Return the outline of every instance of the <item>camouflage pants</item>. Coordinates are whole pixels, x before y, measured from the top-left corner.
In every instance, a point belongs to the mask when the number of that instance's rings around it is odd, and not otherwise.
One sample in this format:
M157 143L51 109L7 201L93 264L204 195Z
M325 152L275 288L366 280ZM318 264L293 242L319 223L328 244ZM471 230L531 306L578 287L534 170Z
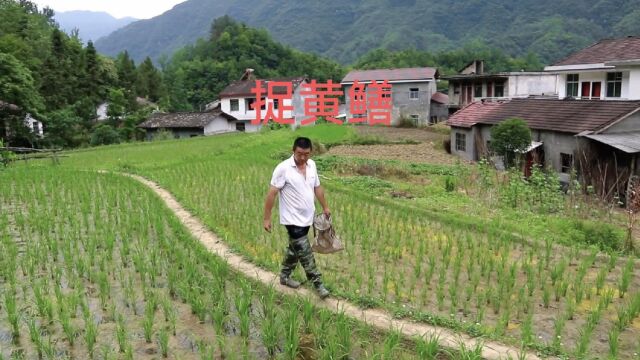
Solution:
M307 279L312 282L314 286L322 285L321 274L317 269L314 256L307 235L310 227L301 227L290 225L286 225L289 236L289 244L285 251L285 255L282 266L281 276L287 277L291 275L300 261L305 271Z

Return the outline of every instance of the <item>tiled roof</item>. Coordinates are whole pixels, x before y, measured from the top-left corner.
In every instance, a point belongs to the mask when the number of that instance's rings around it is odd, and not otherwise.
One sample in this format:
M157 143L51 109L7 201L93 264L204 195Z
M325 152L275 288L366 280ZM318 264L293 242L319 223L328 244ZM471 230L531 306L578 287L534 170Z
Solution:
M434 102L442 104L447 104L449 103L449 99L448 95L440 92L436 92L432 95L431 99L433 103Z
M596 64L614 61L635 60L640 58L640 36L635 36L617 39L604 39L586 48L572 54L566 58L559 61L552 66L556 66L586 64Z
M370 81L374 80L381 81L387 80L387 81L410 80L424 80L422 81L432 80L437 76L437 72L436 68L424 67L418 68L410 68L388 69L362 70L354 70L348 73L341 82L344 83L354 82L355 80L362 81Z
M203 128L215 119L220 116L227 118L229 120L236 120L235 118L219 110L206 112L193 112L171 113L153 113L150 118L138 125L138 127L147 129L156 128Z
M586 135L586 137L600 142L609 145L627 153L640 153L640 131L634 131L636 132L616 133L606 134Z
M528 99L514 99L502 102L474 102L461 109L450 117L447 123L451 126L470 127L477 123L486 124L495 124L510 118L522 118L531 129L563 132L577 134L586 131L595 131L612 123L624 116L640 108L640 101L569 100L549 99Z
M249 96L253 95L252 88L256 87L256 80L240 80L232 83L225 87L219 95L219 97L245 96ZM292 83L292 90L293 92L307 77L290 77L288 78L261 79L263 91L266 93L267 89L267 83L272 81L281 82L288 82ZM274 93L279 94L284 94L286 90L284 87L274 87Z
M502 102L472 102L448 117L447 123L448 125L458 127L464 127L468 128L478 123L482 123L483 120L488 114L496 109L504 103Z

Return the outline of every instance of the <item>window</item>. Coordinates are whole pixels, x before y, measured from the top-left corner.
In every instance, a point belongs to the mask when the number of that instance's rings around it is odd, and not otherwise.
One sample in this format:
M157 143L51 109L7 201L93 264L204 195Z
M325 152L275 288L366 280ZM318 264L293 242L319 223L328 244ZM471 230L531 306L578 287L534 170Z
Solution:
M410 88L410 99L418 99L419 95L419 88Z
M230 102L230 111L239 111L239 100L237 99L231 99Z
M566 88L566 97L577 97L578 95L578 91L579 75L577 74L569 74L567 75Z
M494 96L498 98L499 97L504 97L504 82L496 82L494 86Z
M573 155L571 154L564 153L560 153L561 159L561 172L564 173L569 173L571 170L573 166Z
M415 126L418 126L419 124L419 115L415 114L412 114L409 116Z
M477 83L475 84L474 85L474 97L479 98L477 97L482 97L482 87L483 89L482 83Z
M245 131L245 123L243 122L236 122L236 131L240 131L243 132Z
M279 103L279 99L273 99L273 107L274 111L276 109L278 109Z
M622 72L614 72L610 73L607 73L607 97L621 97L622 74Z
M456 84L458 83L454 84L454 94L459 94L460 92L460 84Z
M456 137L455 142L456 151L459 151L466 152L466 134L460 133L456 133Z
M256 110L252 108L253 103L257 100L254 98L247 98L246 100L245 98L246 105L245 112L254 111ZM264 98L262 98L262 104L261 109L264 110L266 109L266 102Z

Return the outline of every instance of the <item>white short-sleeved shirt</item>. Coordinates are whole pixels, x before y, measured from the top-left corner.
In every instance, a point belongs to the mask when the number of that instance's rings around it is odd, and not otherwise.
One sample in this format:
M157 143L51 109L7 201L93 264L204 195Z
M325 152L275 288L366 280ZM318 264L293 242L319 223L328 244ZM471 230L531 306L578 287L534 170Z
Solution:
M309 226L312 224L315 210L314 200L315 196L314 188L320 186L320 183L315 163L312 159L307 160L306 173L306 180L303 174L298 171L295 162L293 155L278 165L275 169L270 184L280 189L279 194L279 201L280 223L284 225Z

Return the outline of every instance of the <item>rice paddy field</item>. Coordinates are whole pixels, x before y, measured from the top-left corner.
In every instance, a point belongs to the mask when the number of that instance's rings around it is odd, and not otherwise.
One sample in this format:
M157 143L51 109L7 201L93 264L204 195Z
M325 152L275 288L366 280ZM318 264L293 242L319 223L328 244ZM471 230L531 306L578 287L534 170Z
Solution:
M288 156L294 138L303 134L324 145L353 139L353 129L335 126L318 126L293 132L286 130L106 147L70 152L59 167L43 162L18 163L0 173L0 358L251 358L316 359L363 358L480 358L471 348L448 353L439 348L436 339L402 339L398 332L379 333L342 315L315 308L308 300L281 296L275 290L234 275L223 261L206 252L150 190L117 172L136 173L160 184L236 251L260 267L278 273L287 234L279 225L269 234L262 229L263 201L274 166ZM366 163L391 169L406 168L415 170L384 178L374 171L365 175L342 171L357 168L358 159L316 155L337 230L347 249L339 254L315 256L331 294L367 308L381 308L399 318L428 323L538 352L542 356L578 359L640 359L640 271L637 257L597 245L621 232L603 218L586 220L566 231L573 215L562 211L549 216L525 210L500 210L473 199L474 184L461 185L465 191L440 191L447 175L474 172L473 165L446 165L414 167L408 164ZM610 226L610 232L592 230ZM294 277L304 280L300 270Z

